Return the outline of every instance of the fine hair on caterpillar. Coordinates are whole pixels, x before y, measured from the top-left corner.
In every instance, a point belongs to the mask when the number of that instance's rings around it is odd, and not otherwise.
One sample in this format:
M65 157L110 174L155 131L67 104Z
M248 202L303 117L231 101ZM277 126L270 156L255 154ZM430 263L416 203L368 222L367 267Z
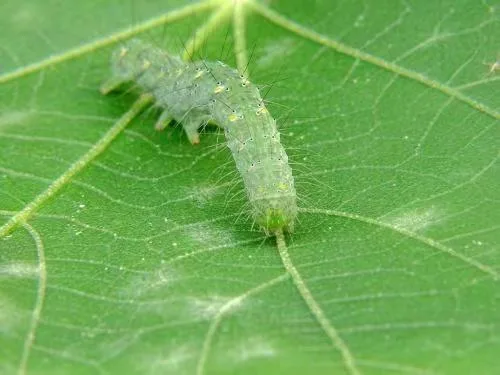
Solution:
M195 145L200 142L198 129L210 122L214 122L224 130L227 145L231 152L238 171L243 180L254 222L268 234L272 234L276 231L285 231L292 232L297 214L297 200L292 172L288 162L288 156L280 142L280 136L275 120L268 111L257 87L243 74L219 61L195 61L188 64L180 58L139 39L132 39L116 48L111 58L112 73L111 78L102 85L101 91L106 94L126 82L132 82L144 92L151 94L162 112L156 124L157 129L163 128L172 118L182 125L190 142Z
M321 186L325 192L330 192L332 188L314 176L317 171L310 167L310 159L314 160L322 157L308 147L287 147L287 151L293 151L293 157L288 161L297 176L295 179L295 185L297 192L297 201L302 206L311 206L318 202L318 194L308 193L314 190L311 187L317 188ZM241 182L241 178L239 178L238 171L234 169L234 162L229 154L222 153L225 157L219 165L210 173L209 178L215 186L223 187L227 187L224 201L225 203L223 213L229 213L234 212L234 207L231 203L240 201L245 192L242 188ZM241 208L237 208L240 212L234 223L244 222L242 223L250 223L253 228L250 202L246 201ZM288 140L287 144L294 140L293 134L288 136L288 130L287 125L282 125L280 128L284 126L284 130L282 139ZM305 227L300 226L300 230L310 230L320 225L319 220ZM218 142L208 148L220 149L224 152L225 142ZM300 218L297 216L297 223L300 223Z

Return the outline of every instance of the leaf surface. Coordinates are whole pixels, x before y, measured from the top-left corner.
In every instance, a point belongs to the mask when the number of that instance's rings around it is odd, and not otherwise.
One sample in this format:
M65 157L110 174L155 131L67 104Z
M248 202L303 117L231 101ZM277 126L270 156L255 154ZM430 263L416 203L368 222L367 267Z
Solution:
M5 1L0 7L0 75L0 373L5 374L277 374L493 374L500 366L499 287L500 259L499 155L500 81L497 63L500 3L492 1L300 1L273 2L103 1L73 2ZM218 59L247 70L251 81L261 85L271 113L278 119L297 182L300 210L296 231L278 249L274 238L266 238L247 218L246 201L230 155L216 129L207 129L198 148L190 145L179 127L157 132L152 128L158 113L148 110L131 120L121 117L137 104L133 91L103 97L97 88L109 75L109 55L118 40L137 35L179 55L195 46L194 58Z

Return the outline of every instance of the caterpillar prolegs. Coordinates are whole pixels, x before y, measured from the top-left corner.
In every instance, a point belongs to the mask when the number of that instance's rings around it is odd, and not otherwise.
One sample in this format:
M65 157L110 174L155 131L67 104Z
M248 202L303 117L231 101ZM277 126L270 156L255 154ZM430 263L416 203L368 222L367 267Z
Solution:
M132 39L113 52L111 60L112 77L102 85L101 91L105 94L126 82L135 82L144 92L151 93L162 112L155 127L162 128L172 119L181 123L191 144L199 143L198 129L208 122L213 122L223 128L227 143L243 181L251 207L253 219L268 235L280 230L292 232L297 213L296 194L292 172L286 152L280 142L280 137L275 120L268 112L258 89L236 70L219 61L184 62L180 57L173 56L164 51L138 39Z

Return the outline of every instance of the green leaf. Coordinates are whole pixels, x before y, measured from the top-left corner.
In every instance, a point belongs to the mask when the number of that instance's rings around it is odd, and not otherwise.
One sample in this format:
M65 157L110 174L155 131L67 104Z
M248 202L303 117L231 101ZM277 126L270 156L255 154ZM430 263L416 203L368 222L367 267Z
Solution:
M5 374L431 374L494 374L500 366L500 287L499 127L500 83L497 58L500 22L498 2L470 0L356 1L147 1L6 1L0 5L0 294L0 373ZM262 85L271 112L282 126L282 139L291 157L301 205L296 232L285 238L266 238L247 218L246 201L230 155L216 129L206 130L199 147L191 146L178 126L159 133L152 128L158 113L149 110L129 120L142 106L133 91L102 97L98 87L109 75L109 55L116 42L134 35L155 42L176 55L195 47L194 58L219 59L243 69L247 62L251 81Z

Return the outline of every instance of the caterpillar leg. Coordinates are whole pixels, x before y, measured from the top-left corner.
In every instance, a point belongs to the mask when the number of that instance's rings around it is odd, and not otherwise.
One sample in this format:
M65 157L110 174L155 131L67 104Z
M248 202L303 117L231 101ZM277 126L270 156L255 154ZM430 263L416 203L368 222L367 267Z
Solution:
M161 131L165 129L173 119L169 112L165 111L163 111L157 121L155 125L155 129L158 131Z
M124 83L128 81L124 79L117 77L112 77L103 83L100 88L100 92L104 95L108 94L109 92L113 91Z
M198 128L200 127L200 119L196 117L191 117L187 116L182 122L183 127L189 140L191 144L200 144Z

